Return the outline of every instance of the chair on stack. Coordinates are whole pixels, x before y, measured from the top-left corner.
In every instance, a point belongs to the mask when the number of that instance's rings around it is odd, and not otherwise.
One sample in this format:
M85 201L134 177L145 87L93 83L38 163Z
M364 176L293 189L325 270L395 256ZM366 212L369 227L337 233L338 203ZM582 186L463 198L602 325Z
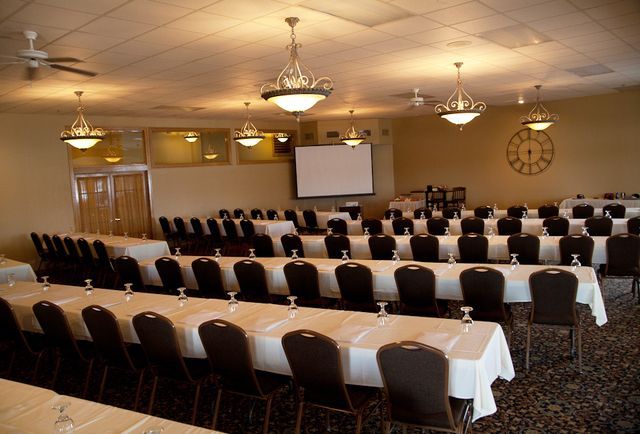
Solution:
M369 249L371 254L372 259L377 260L391 260L393 256L393 250L396 250L396 241L394 237L384 234L379 234L375 235L372 235L368 240Z
M400 301L399 314L416 316L437 317L442 317L448 312L448 304L446 300L437 300L435 294L435 273L429 268L414 264L410 264L397 268L394 272L394 277Z
M575 334L577 337L578 371L582 372L581 366L582 356L581 333L579 316L576 309L576 299L578 284L578 278L571 272L553 268L549 268L541 271L535 272L529 276L529 284L531 295L531 313L528 321L525 365L527 372L529 368L529 358L531 342L531 330L533 326L544 326L570 330L571 348L571 355L573 355L575 347Z
M460 208L465 204L466 200L466 187L454 187L451 192L451 198L448 202L448 204L455 207Z
M550 236L564 236L568 235L570 223L568 219L562 217L556 216L548 217L543 220L543 227L547 227L547 231Z
M384 211L384 218L385 220L389 220L402 217L403 215L402 211L400 209L396 208L389 208Z
M143 281L138 262L135 258L123 255L115 259L115 268L117 272L117 277L118 287L122 288L125 283L132 283L132 290L137 291L145 291L146 288Z
M498 219L497 223L498 235L513 235L522 232L522 222L520 218L510 217L506 217Z
M165 239L169 245L173 244L176 245L178 236L177 232L171 229L170 221L164 216L159 216L159 222Z
M224 246L225 254L231 256L243 256L243 249L241 243L240 237L239 237L235 221L231 219L223 219L222 224L226 234Z
M347 262L336 267L335 274L341 296L341 302L343 310L350 310L368 312L377 312L377 308L373 293L373 286L372 273L370 268L364 265L353 262Z
M246 217L242 208L237 208L233 210L233 215L235 219L243 219Z
M292 251L296 249L296 253L299 258L303 258L305 257L302 240L301 240L300 236L293 234L286 234L281 237L281 243L286 257L291 257L293 253Z
M33 305L33 312L43 332L45 345L47 350L53 352L56 360L51 388L55 389L62 359L64 359L72 363L78 361L87 366L83 390L82 397L86 397L89 385L90 378L94 362L94 358L85 351L81 350L79 344L74 337L65 313L60 307L53 303L48 301L41 301Z
M488 238L483 235L475 233L469 233L459 237L457 241L460 259L460 263L488 263L488 244L489 246Z
M511 217L520 218L521 218L528 213L528 208L522 205L513 205L515 206L510 206L507 210L507 216Z
M603 288L605 278L632 278L632 294L635 294L636 290L640 291L640 236L627 233L623 233L609 237L606 241L607 263L600 266L599 273L603 281Z
M81 257L76 245L75 241L70 237L66 236L63 240L65 247L67 251L69 260L69 264L72 268L71 274L72 276L73 282L77 283L83 280Z
M195 240L195 238L193 234L188 233L185 222L184 222L183 218L178 216L179 217L174 217L173 221L177 232L177 238L179 247L181 248L183 253L189 253L191 250Z
M395 235L406 235L406 229L408 229L409 235L413 235L414 231L414 224L413 220L403 217L395 219L391 222L393 230Z
M572 217L575 219L585 219L594 216L594 208L592 205L585 203L576 205L572 209Z
M303 218L305 222L304 231L311 233L318 233L320 230L317 220L317 216L315 211L311 209L305 209L303 212Z
M178 294L178 288L182 288L186 287L179 262L173 258L165 257L160 257L155 262L155 266L161 280L163 288L165 294L175 295Z
M218 222L214 218L210 217L206 221L210 234L211 248L221 248L224 246L224 242L222 238Z
M427 230L429 234L434 235L444 235L449 227L449 223L448 219L441 217L433 217L427 220Z
M17 353L26 355L30 358L35 358L35 364L31 380L32 384L36 382L38 372L44 351L40 348L36 346L27 339L18 321L14 310L10 303L4 299L0 297L0 343L4 348L8 348L11 353L7 371L2 374L5 379L10 377Z
M95 239L92 244L97 257L96 264L101 274L101 285L104 287L113 287L116 283L116 271L112 259L109 255L103 240ZM137 261L136 266L137 268Z
M244 300L252 302L268 303L272 302L272 298L269 293L264 266L259 262L246 259L235 263L233 268L240 290L240 294Z
M251 217L252 219L257 220L264 220L264 216L262 210L258 208L255 208L250 211Z
M584 225L587 229L590 236L611 236L613 227L613 219L601 216L593 216L585 219Z
M391 424L396 423L403 425L403 432L407 432L405 427L427 429L463 434L470 430L473 411L471 400L449 397L449 358L440 350L417 342L401 341L382 346L377 353L378 364L383 381L387 412L384 432L391 432Z
M423 262L439 262L439 241L436 236L428 234L418 234L410 237L410 244L413 260Z
M366 218L361 221L361 226L363 233L368 228L369 235L374 235L383 233L383 227L382 223L379 219L371 218Z
M61 259L58 255L56 249L51 238L48 234L44 233L42 235L42 239L47 249L47 255L51 263L51 267L49 272L55 273L57 271L57 267L60 263Z
M104 287L104 277L94 258L91 248L87 240L81 237L76 241L79 252L80 265L82 272L83 278L92 278L100 287Z
M577 254L579 255L578 259L582 266L592 266L592 259L594 248L594 239L588 236L580 234L573 234L562 237L559 241L560 256L561 260L560 264L563 265L569 266L573 260L572 254Z
M469 306L473 308L473 318L482 321L488 321L501 323L505 324L507 331L507 341L509 345L512 339L513 327L513 317L511 306L504 302L504 290L505 282L504 275L500 271L488 267L478 266L462 271L459 278L465 307Z
M372 402L378 398L378 389L373 387L355 386L345 384L340 347L336 341L319 333L309 330L296 330L285 334L282 338L282 345L291 370L298 400L295 433L300 433L306 404L320 407L324 409L346 413L356 416L356 434L360 434L363 421L371 415L378 405L365 416L365 412Z
M490 213L493 214L493 209L492 207L488 205L483 205L485 206L479 206L474 209L474 216L483 219L488 219Z
M346 251L347 256L350 258L352 257L351 253L350 242L348 236L339 233L335 233L325 237L324 242L328 257L332 259L341 259L343 256L343 251Z
M612 203L605 205L603 208L603 216L607 214L606 213L608 210L611 217L612 218L625 218L626 208L625 206L619 203Z
M256 234L254 225L252 221L250 220L244 219L240 221L240 225L243 233L243 238L245 242L251 242L252 238Z
M545 219L551 217L559 216L559 210L558 206L554 205L544 204L538 208L538 218L543 219Z
M205 253L208 249L211 243L211 235L206 235L201 222L201 220L197 217L193 217L189 220L193 230L194 252L192 253L199 254Z
M183 357L177 337L175 326L168 318L153 312L147 311L135 315L132 320L134 328L147 358L153 378L153 384L147 413L151 415L155 401L158 379L167 378L188 383L196 386L194 401L191 420L191 424L195 424L201 388L204 381L210 377L210 369L206 359L191 359Z
M471 217L466 217L462 219L460 223L461 225L461 231L463 235L466 234L471 233L484 234L484 230L485 224L483 219L473 216L469 216Z
M222 219L230 219L232 216L228 209L220 209L219 212L219 217Z
M297 296L296 304L303 306L317 307L322 308L327 307L331 303L328 299L321 297L319 288L318 271L315 265L301 260L297 260L286 263L283 269L290 295Z
M35 270L37 274L43 264L44 263L49 264L52 262L49 257L48 252L44 247L42 241L36 232L31 232L30 236L40 260L37 269Z
M344 219L338 218L333 218L328 220L327 225L328 228L331 228L332 232L336 234L341 234L346 235L348 234L347 229L347 223Z
M629 218L627 221L627 232L636 235L640 235L640 216L635 216L637 217Z
M275 257L275 254L273 246L273 242L272 238L268 234L260 233L256 233L252 239L252 243L254 250L255 255L258 257Z
M293 223L296 230L301 230L304 229L300 227L298 220L297 213L294 209L288 209L284 211L285 220L293 222L291 223Z
M460 208L454 207L448 207L442 209L442 217L446 219L450 219L461 218L461 212Z
M266 407L262 433L267 434L268 432L272 401L277 392L287 386L289 378L279 375L253 369L253 357L247 333L240 327L224 320L214 319L201 324L198 329L199 336L208 358L212 372L216 376L217 394L215 403L211 428L215 430L217 424L223 391L266 401ZM223 347L225 351L220 351Z
M266 212L268 220L278 220L278 212L274 209L268 209Z
M226 299L227 296L222 279L221 271L218 262L209 258L198 258L193 261L191 265L198 287L197 296L205 298ZM195 295L195 291L190 293Z
M93 343L93 347L99 360L104 367L97 401L102 402L103 395L109 370L113 368L127 371L137 374L138 378L133 410L137 411L144 375L146 370L147 362L143 350L139 345L127 344L125 342L117 319L113 313L104 307L96 305L89 305L82 310L82 318L91 336Z
M539 263L540 240L538 236L526 233L520 233L509 236L507 240L509 254L518 254L517 259L520 264L527 265L538 265Z
M415 209L413 213L414 215L414 219L422 219L420 218L428 219L432 217L432 211L428 208L424 207L420 207L420 208Z

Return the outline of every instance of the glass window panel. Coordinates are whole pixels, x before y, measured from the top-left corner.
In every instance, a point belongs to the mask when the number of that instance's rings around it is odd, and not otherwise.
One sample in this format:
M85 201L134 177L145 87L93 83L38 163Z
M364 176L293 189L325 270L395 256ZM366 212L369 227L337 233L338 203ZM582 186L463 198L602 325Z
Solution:
M229 129L172 130L167 129L150 129L151 158L154 166L212 164L229 163ZM196 133L196 137L190 138L188 133Z
M110 129L103 140L87 150L82 151L67 145L71 152L73 167L83 167L112 166L134 164L146 164L144 132L142 129Z
M295 131L291 130L276 131L264 132L265 138L255 146L248 148L237 143L236 145L240 162L278 162L287 161L293 158L293 149L297 141L297 135ZM283 141L278 140L277 136L283 133L287 135L287 140Z

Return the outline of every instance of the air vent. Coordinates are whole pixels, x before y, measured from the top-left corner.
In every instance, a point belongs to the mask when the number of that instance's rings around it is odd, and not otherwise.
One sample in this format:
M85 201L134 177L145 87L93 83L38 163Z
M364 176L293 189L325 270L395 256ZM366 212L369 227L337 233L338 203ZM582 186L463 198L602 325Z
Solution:
M565 70L568 72L573 73L581 77L585 77L606 74L614 71L604 65L600 64L592 64L594 65L589 65L581 67L573 68Z
M551 39L544 35L525 25L520 24L512 26L488 31L476 34L477 36L508 48L514 49L532 45L536 45L545 42L551 41Z
M335 138L339 137L339 132L335 131L327 131L326 136L328 138Z

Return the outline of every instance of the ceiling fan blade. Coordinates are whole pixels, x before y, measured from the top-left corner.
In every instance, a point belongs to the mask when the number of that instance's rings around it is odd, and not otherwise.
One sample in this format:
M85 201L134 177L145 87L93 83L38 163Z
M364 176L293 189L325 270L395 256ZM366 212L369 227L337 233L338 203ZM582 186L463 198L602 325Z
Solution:
M67 62L74 63L84 62L83 60L71 57L51 57L46 59L47 62L54 63L58 63L62 62L63 63Z
M24 79L30 81L35 81L37 78L39 74L38 73L38 68L35 68L27 67L25 71Z
M58 69L59 70L78 74L93 77L98 75L97 73L80 69L70 67L53 63L48 65L49 66L54 69Z

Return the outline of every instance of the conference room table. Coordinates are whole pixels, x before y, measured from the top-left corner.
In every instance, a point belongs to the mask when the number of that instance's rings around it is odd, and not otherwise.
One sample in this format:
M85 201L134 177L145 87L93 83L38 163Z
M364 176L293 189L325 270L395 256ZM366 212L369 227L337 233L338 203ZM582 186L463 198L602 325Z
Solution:
M460 273L464 270L480 264L467 264L457 263L450 268L447 263L432 263L409 261L403 261L355 259L351 262L357 262L370 268L372 272L374 294L375 300L395 301L399 300L394 274L395 270L403 265L418 264L432 269L436 276L436 298L448 300L463 300L459 279ZM505 275L505 303L520 302L531 302L528 279L533 272L548 268L547 266L531 265L521 265L513 271L508 264L481 264L498 270ZM602 325L607 322L605 307L597 278L593 268L584 266L577 269L576 274L579 280L577 302L589 305L598 325ZM340 298L340 293L335 274L335 268L343 262L338 259L316 258L300 258L312 264L318 269L319 288L322 296L332 298ZM283 269L290 257L256 258L265 268L268 289L271 294L290 295ZM237 262L248 258L238 257L223 257L219 260L224 288L228 291L239 291L239 286L232 266ZM146 285L163 286L153 258L139 263L142 278ZM178 260L186 286L191 289L198 289L191 265L197 256L182 256L173 258ZM558 268L570 271L572 267L558 266Z
M144 311L153 311L168 317L175 325L179 343L184 355L188 357L206 358L197 330L200 324L210 319L221 318L238 325L247 331L256 369L290 375L290 369L280 340L286 332L301 329L310 329L327 335L339 342L345 380L348 384L381 387L382 382L376 359L377 350L385 344L402 340L412 340L436 347L447 353L449 360L449 394L454 397L473 400L473 420L496 412L496 406L491 387L492 382L498 378L511 380L515 373L508 346L501 326L496 323L476 321L468 332L464 333L459 320L390 315L386 325L378 327L376 313L370 313L300 307L297 317L289 320L287 305L259 304L240 301L236 312L228 313L226 300L192 298L182 307L174 296L137 292L130 301L126 302L122 291L98 289L90 296L84 295L84 288L54 284L47 292L42 292L39 283L20 282L15 286L0 285L0 295L13 305L17 317L23 329L36 332L41 331L32 311L33 304L41 300L47 300L58 305L64 310L76 338L89 340L90 336L81 317L82 309L91 304L99 304L111 310L116 317L126 342L139 342L132 324L132 316ZM72 407L69 414L74 415Z
M73 239L76 243L78 239L83 238L88 242L95 257L96 255L93 245L93 241L100 239L105 245L106 250L110 257L129 256L139 260L170 254L170 250L166 241L162 240L143 239L134 237L112 236L102 234L82 233L73 233L71 234L58 234L62 238L68 236Z
M625 218L630 218L640 216L640 207L634 207L632 208L626 208L625 213ZM497 219L507 217L507 209L499 209L494 211L494 218ZM572 218L572 209L561 208L559 211L559 216L568 218ZM474 209L467 209L460 212L459 217L462 218L474 216ZM527 213L528 218L539 218L537 209L530 209ZM603 216L604 214L602 208L594 208L594 216ZM403 212L402 217L413 219L415 214L412 212ZM432 217L442 217L442 211L436 211L432 213ZM518 216L519 219L522 216Z
M334 211L315 211L317 223L319 228L326 229L328 220L335 218L339 218L348 221L352 221L351 216L348 212ZM296 213L298 221L301 226L306 226L302 210L296 209ZM284 213L284 210L277 210L279 220L286 220ZM266 219L266 210L263 213Z
M4 261L0 259L0 283L7 283L10 274L12 274L15 281L27 281L36 282L36 276L30 264L7 258L5 258Z
M543 230L543 223L544 219L531 218L521 219L522 223L522 232L528 233L536 235L541 235ZM621 219L613 219L612 235L627 232L627 218ZM584 225L585 219L569 219L569 234L580 234ZM347 230L349 235L362 235L363 231L361 221L347 221ZM448 219L449 223L449 230L451 235L462 235L461 219ZM427 219L413 219L414 225L414 234L427 233ZM496 234L498 233L497 226L497 219L485 219L485 224L484 233L487 235L491 226ZM390 235L394 235L392 220L381 220L383 228L383 233Z
M284 220L262 220L250 219L253 223L255 232L269 235L273 238L279 239L281 236L296 231L293 222ZM244 233L240 224L241 219L232 219L234 222L239 236L243 237ZM207 217L199 217L205 234L210 234L210 231L206 223ZM216 218L221 235L221 236L226 237L226 231L222 222L222 219ZM190 217L183 217L188 232L193 233L193 229L190 223Z
M559 245L560 236L539 236L540 242L540 260L552 263L559 263L561 259ZM303 235L301 238L305 257L324 258L328 257L324 241L326 235ZM507 242L509 236L494 235L488 237L489 245L488 260L505 261L510 260ZM355 259L371 259L368 238L362 235L348 235L350 243L350 256ZM439 243L439 258L443 260L448 258L449 253L453 253L454 257L459 259L458 240L461 235L452 235L448 236L437 236ZM413 260L410 242L411 236L397 235L394 237L399 256L403 260ZM592 262L598 264L606 263L606 237L592 237L594 241L594 249ZM274 239L273 245L276 256L285 256L281 241Z
M602 208L602 207L612 203L619 203L624 205L627 209L632 208L640 208L640 199L601 199L587 198L579 199L569 198L564 200L560 203L560 207L565 208L571 208L574 206L586 203L591 205L595 208Z
M162 428L163 434L195 434L218 433L210 430L128 410L70 396L60 395L51 390L0 378L0 432L7 433L15 433L48 434L57 432L53 427L59 413L51 407L65 403L70 404L64 413L74 421L74 433L92 433L113 434L120 433L141 434L153 428Z
M426 207L426 202L425 198L420 200L398 200L390 201L388 207L391 208L395 208L401 210L403 213L408 212L413 216L413 211L419 208Z

